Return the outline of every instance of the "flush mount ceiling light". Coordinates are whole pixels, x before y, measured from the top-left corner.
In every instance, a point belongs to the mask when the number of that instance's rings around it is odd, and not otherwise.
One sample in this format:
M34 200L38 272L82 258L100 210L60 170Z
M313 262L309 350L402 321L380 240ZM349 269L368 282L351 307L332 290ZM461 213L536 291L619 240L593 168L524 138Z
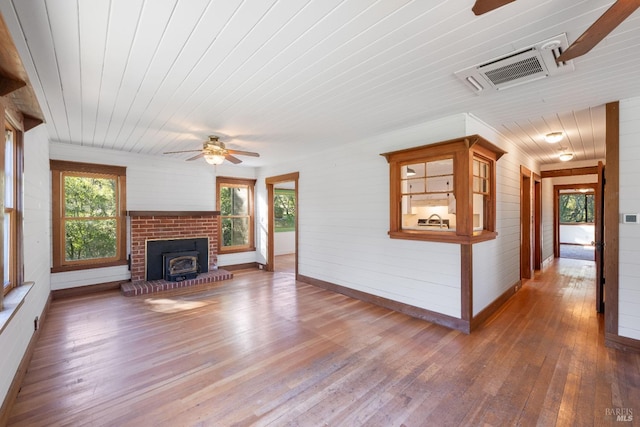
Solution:
M556 143L562 140L564 135L562 132L552 132L547 134L546 134L544 138L546 142L551 144Z
M564 151L559 155L558 159L564 162L572 160L574 156L574 154L570 152L564 152Z

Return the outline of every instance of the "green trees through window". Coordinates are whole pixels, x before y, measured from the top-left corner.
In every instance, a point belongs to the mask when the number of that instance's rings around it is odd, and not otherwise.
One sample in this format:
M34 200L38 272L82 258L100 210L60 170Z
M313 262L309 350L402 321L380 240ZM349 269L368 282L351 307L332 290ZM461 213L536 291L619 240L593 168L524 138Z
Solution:
M295 191L288 189L274 189L274 231L277 232L291 231L295 230L295 222L296 208Z
M57 272L123 265L127 265L126 236L126 168L118 166L51 160L52 206L52 272Z
M216 205L220 213L220 226L218 242L220 253L229 253L255 250L254 244L253 193L255 185L255 180L229 177L216 177L217 199Z
M595 208L594 197L593 193L579 193L566 193L560 194L559 201L559 209L560 223L594 223Z
M249 241L248 196L248 189L245 187L230 187L222 186L220 189L220 209L222 232L222 242L223 246L241 246L248 245Z
M116 177L111 178L90 176L72 176L66 175L64 179L64 216L65 248L65 261L74 261L101 258L115 258L117 253L117 196Z

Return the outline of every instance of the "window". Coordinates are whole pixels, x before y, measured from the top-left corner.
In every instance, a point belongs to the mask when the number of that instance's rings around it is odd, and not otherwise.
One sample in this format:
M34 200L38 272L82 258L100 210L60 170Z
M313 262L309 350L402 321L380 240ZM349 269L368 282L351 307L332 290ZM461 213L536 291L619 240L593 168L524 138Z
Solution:
M295 197L295 190L287 189L276 189L274 191L274 232L280 232L295 231L296 202Z
M126 168L113 166L59 161L51 160L53 190L52 194L53 210L52 214L53 226L53 272L102 267L126 264L126 209L125 202L126 180Z
M217 208L220 212L220 222L218 243L220 253L229 253L255 250L254 239L254 218L253 197L255 180L221 177L217 177Z
M572 192L570 193L561 193L559 199L559 207L560 223L565 224L575 224L579 223L584 224L594 224L595 207L594 194L593 192Z
M502 150L477 135L384 154L390 165L390 237L406 239L464 243L471 243L495 238L495 162L504 154Z
M4 187L3 232L3 263L4 269L3 273L4 295L21 282L22 267L22 255L20 251L21 243L21 218L22 192L20 176L22 169L22 150L20 134L8 122L5 126L5 131L2 149L4 172Z

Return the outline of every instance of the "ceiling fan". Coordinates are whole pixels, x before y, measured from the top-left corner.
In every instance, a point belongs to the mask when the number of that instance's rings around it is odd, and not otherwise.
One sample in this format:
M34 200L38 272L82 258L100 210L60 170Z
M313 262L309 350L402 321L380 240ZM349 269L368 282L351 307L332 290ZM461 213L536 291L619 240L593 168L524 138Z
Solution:
M565 62L586 54L637 9L640 5L640 0L617 0L607 11L565 50L556 60L558 62ZM516 0L476 0L472 10L475 15L480 15L501 7Z
M259 153L231 149L227 149L224 143L220 141L218 136L211 135L207 141L203 142L203 148L200 150L188 150L165 152L162 154L171 154L191 152L200 152L200 153L185 160L192 161L203 157L208 164L217 165L223 163L225 159L235 164L243 163L241 162L243 161L233 155L242 155L255 157L259 157Z

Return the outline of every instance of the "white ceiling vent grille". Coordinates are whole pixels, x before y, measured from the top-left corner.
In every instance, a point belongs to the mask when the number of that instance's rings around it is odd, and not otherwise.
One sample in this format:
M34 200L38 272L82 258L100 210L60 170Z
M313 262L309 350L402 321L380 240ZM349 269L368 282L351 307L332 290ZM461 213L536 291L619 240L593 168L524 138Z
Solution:
M573 61L556 63L556 59L568 46L566 34L560 35L504 56L497 58L485 63L476 65L454 73L460 79L478 95L501 90L547 77L574 70Z

